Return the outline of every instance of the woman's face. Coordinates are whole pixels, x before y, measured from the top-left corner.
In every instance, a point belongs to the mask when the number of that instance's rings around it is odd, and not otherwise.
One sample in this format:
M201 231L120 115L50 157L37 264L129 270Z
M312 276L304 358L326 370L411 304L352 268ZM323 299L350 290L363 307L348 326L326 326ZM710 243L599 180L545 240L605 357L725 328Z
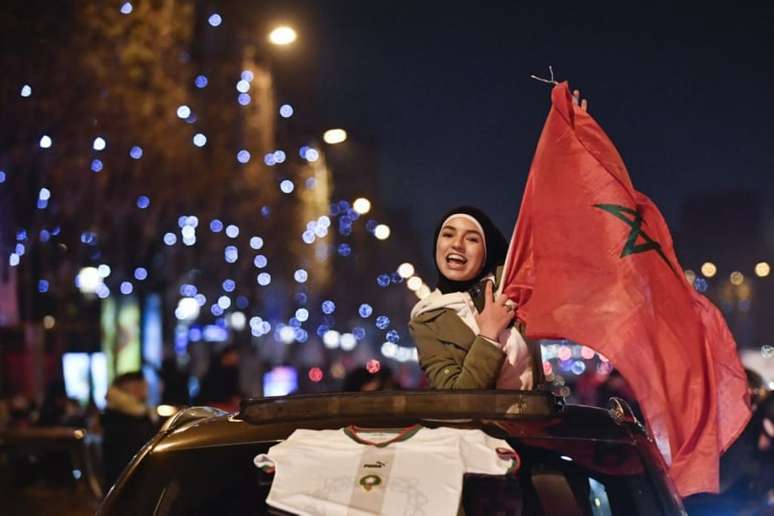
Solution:
M448 279L454 281L468 281L476 277L483 267L485 258L485 249L483 236L475 223L463 217L455 217L446 222L440 231L436 245L435 259L441 274Z

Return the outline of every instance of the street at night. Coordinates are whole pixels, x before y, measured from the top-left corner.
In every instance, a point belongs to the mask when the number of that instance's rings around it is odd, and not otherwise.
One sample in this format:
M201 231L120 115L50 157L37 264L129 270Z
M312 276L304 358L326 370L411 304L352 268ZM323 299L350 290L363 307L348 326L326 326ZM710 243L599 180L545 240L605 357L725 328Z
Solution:
M774 515L774 203L773 7L546 4L321 0L84 0L61 2L7 0L0 8L0 494L0 514L257 514Z

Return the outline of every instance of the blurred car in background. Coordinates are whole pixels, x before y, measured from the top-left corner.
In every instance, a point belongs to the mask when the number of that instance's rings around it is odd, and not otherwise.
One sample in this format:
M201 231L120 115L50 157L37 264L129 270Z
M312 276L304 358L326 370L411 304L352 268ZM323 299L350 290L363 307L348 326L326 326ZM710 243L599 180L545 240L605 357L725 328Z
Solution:
M662 515L685 514L681 502L666 473L666 467L654 443L625 402L612 397L609 409L564 404L563 400L547 392L493 391L387 391L267 398L243 401L239 413L229 414L214 408L195 407L181 411L167 421L158 434L138 453L105 498L97 513L104 516L130 515L251 514L285 514L265 504L273 478L253 465L253 458L289 436L295 429L336 429L351 425L374 428L397 428L418 424L431 428L440 426L481 430L496 438L505 439L522 459L517 474L495 477L469 475L464 478L462 502L466 515L514 514L611 515Z
M99 442L84 429L65 427L31 427L0 432L0 512L4 515L23 515L52 514L77 516L95 514L103 494L99 480Z

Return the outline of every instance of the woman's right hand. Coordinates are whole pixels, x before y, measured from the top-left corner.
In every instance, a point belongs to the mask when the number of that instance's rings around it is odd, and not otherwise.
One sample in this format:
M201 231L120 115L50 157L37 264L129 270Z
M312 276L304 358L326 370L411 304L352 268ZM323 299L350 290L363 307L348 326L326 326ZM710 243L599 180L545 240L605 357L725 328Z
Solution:
M508 326L514 318L515 308L506 304L509 300L507 296L501 295L496 301L494 298L492 281L486 281L485 290L485 305L483 309L476 317L480 332L480 335L497 342L500 332Z

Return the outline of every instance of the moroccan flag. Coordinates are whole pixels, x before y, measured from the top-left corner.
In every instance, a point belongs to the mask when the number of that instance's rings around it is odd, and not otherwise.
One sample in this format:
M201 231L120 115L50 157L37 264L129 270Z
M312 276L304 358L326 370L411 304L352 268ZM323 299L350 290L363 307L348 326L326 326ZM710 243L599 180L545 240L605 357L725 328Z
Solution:
M658 445L670 467L669 472L681 496L704 491L718 492L719 456L743 430L750 416L745 375L736 354L735 342L718 310L690 286L676 257L667 225L653 202L634 189L625 166L614 145L590 115L573 104L567 83L561 83L552 90L552 105L533 160L506 263L504 293L519 303L518 317L524 321L529 338L565 338L589 346L606 356L631 385Z

